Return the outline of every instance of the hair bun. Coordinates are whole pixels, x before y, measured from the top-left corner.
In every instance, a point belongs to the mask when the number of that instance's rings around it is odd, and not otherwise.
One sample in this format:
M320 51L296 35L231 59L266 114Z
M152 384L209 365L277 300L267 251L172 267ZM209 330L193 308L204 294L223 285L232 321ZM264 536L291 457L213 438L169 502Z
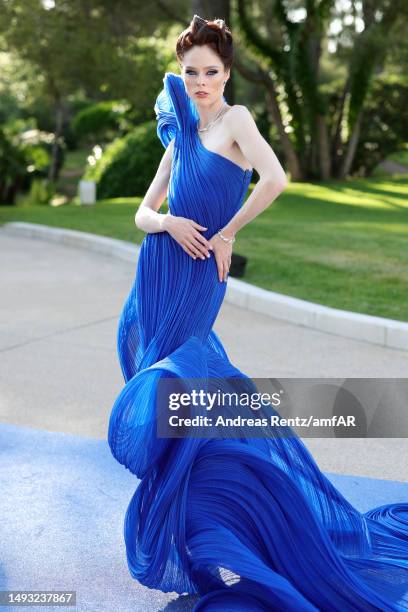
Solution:
M211 20L207 20L196 14L194 14L189 26L179 36L176 43L176 54L179 62L181 63L185 52L193 46L209 45L215 51L222 61L226 69L230 68L233 62L234 54L232 33L226 24L224 19L220 18Z
M208 21L198 15L196 14L195 14L192 19L191 24L194 24L194 26L198 26L198 28L205 26L207 26Z
M224 20L222 19L214 19L213 22L217 24L224 32L225 30L226 25Z

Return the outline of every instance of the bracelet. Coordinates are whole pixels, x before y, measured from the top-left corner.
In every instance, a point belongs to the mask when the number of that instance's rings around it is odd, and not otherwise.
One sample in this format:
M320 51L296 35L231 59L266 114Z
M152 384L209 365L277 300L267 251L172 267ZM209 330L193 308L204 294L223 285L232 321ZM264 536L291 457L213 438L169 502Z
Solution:
M233 237L229 239L224 236L223 235L220 230L217 233L224 242L232 244L236 240L234 235Z

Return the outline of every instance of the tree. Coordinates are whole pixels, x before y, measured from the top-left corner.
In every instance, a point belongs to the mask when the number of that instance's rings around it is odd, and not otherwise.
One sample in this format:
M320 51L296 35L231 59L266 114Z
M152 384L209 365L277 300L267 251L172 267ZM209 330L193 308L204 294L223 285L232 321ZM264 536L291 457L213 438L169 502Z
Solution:
M276 0L265 9L266 3L250 3L245 0L237 0L237 21L248 50L252 57L252 66L248 65L248 58L239 59L236 64L240 72L249 80L260 83L265 87L268 104L279 134L289 170L293 180L327 179L332 176L343 178L350 172L360 138L363 112L373 79L381 71L389 46L387 42L393 27L407 14L407 4L402 0L361 0L361 15L357 9L358 2L352 2L353 11L349 12L347 22L352 23L353 28L341 28L337 44L340 56L345 55L348 66L341 89L330 90L321 75L323 44L329 39L328 30L334 19L342 21L334 0L306 0L305 3ZM289 118L285 126L282 114L283 107ZM294 17L294 9L303 13L302 19ZM258 20L253 17L255 4L257 9ZM262 21L261 28L256 25Z
M64 121L68 111L70 97L79 91L94 99L124 98L135 82L144 85L138 88L138 94L147 109L150 98L151 88L155 87L161 67L155 65L155 55L148 50L142 39L154 34L160 22L159 13L140 1L118 0L114 3L100 0L0 0L0 30L7 49L15 53L22 60L32 67L42 85L44 101L50 104L54 119L54 141L48 179L55 180L58 167L58 150ZM138 54L144 60L138 62ZM145 78L148 73L150 81Z

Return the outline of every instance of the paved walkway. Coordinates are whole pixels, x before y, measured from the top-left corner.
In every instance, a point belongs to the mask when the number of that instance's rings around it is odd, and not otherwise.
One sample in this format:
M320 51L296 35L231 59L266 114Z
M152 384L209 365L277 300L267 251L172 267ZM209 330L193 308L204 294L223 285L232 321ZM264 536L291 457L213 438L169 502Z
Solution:
M118 317L134 277L135 265L93 252L53 243L2 234L0 238L0 255L2 263L1 283L2 287L0 341L0 420L7 423L106 439L108 418L114 401L124 383L116 353L116 332ZM408 353L316 331L249 312L224 303L215 326L233 363L251 377L406 377L408 370ZM307 438L306 442L323 470L374 477L408 481L408 441L404 439L321 439Z
M148 589L131 578L127 568L122 529L125 511L138 483L136 478L112 458L106 439L108 421L113 402L124 384L116 354L117 319L134 277L136 266L101 254L54 243L2 234L0 238L1 275L0 362L0 447L3 451L0 467L0 488L8 494L0 496L2 559L0 589L76 590L78 611L159 612L180 612L193 609L194 598ZM408 353L326 334L245 311L224 303L215 326L234 364L252 377L404 377L408 369ZM389 502L408 499L408 463L407 440L395 439L304 439L320 466L344 495L361 511Z

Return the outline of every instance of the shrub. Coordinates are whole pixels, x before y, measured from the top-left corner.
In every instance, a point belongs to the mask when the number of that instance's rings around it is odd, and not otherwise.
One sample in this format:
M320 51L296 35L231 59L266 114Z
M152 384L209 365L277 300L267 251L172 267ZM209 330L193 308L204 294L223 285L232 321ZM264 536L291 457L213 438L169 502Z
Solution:
M10 204L14 204L17 192L24 184L24 180L27 173L27 159L24 151L0 128L0 203Z
M98 199L128 196L143 196L147 190L157 170L158 165L164 152L163 146L157 136L157 122L153 120L142 124L125 136L117 139L106 148L101 157L86 169L83 179L95 180L97 185L97 195Z
M117 101L103 101L91 105L86 108L79 111L71 122L70 126L74 135L78 140L85 139L91 140L105 138L110 138L113 132L122 131L129 128L126 116L130 106L129 103Z
M50 204L51 200L55 193L55 185L45 178L34 178L31 183L30 188L28 193L23 196L19 197L19 204L32 206L33 205L46 205Z

